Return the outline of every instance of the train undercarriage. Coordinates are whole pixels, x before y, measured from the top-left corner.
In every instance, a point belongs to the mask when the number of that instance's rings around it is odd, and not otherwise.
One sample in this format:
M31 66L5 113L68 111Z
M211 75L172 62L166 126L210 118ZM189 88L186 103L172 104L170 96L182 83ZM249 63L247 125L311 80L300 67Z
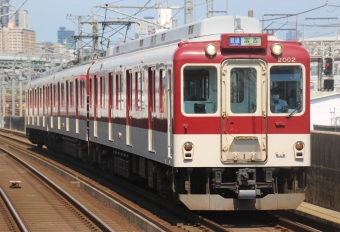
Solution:
M141 179L145 181L149 187L158 191L158 193L166 199L184 203L189 208L195 210L213 210L272 209L277 209L294 208L296 204L304 198L304 189L306 186L306 169L303 167L284 167L246 168L174 168L142 157L109 147L72 138L50 132L44 132L33 129L26 129L26 136L31 142L39 147L45 145L48 149L57 151L82 160L92 165L97 165L100 169L110 173L115 174L130 180ZM269 202L282 201L289 205L274 206L273 207L259 200L264 199L270 199ZM226 207L220 207L220 206L225 201ZM211 202L208 204L202 204L202 202ZM258 200L257 205L252 202ZM290 195L287 199L283 196ZM243 203L247 203L244 208ZM196 201L200 202L198 206Z

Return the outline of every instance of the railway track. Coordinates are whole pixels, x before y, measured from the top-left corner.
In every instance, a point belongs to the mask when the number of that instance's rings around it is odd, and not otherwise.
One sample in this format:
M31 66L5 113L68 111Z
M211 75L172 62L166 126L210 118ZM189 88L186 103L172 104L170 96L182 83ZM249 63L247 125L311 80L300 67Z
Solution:
M94 173L99 171L94 167L84 163L80 163L74 159L69 159L65 156L60 154L56 155L45 149L36 149L45 155L39 157L39 159L51 162L55 165L60 167L63 171L73 176L77 171L76 178L72 181L78 183L78 187L87 185L87 189L93 188L97 190L88 190L89 194L101 199L102 202L110 205L114 203L108 203L108 198L113 198L117 202L125 207L129 210L155 225L162 231L242 231L242 229L247 228L252 231L249 226L235 225L234 226L232 212L228 212L226 217L222 215L217 217L203 216L199 216L192 212L172 204L159 197L122 180L107 173L102 172L100 176ZM275 220L265 225L261 222L253 227L257 230L262 228L268 231L281 231L285 230L290 231L318 231L312 228L301 228L301 224L297 223L299 226L299 230L296 230L297 227L292 227L293 222L289 223L285 222L280 223L284 217L280 217L280 220ZM22 149L28 149L32 150L32 145L28 143L20 145L26 147ZM141 222L136 224L143 230L147 230L148 226L140 227ZM219 217L227 219L223 221L214 220ZM61 164L69 166L67 167L61 167ZM271 218L276 218L273 214ZM78 174L79 171L83 174Z
M5 193L1 187L0 188L0 230L3 231L28 231L26 227L23 223L21 219L10 201Z
M7 156L3 155L0 157L0 161L7 164L5 170L23 181L10 181L11 186L5 190L7 197L10 201L13 209L15 208L17 212L15 215L20 215L20 225L30 231L52 231L58 228L58 230L101 231L110 231L114 230L111 228L83 205L48 178L37 170L21 159L15 156L14 152L0 148ZM24 167L17 164L12 160L8 156L10 156L21 163ZM10 176L4 175L0 177L2 183Z

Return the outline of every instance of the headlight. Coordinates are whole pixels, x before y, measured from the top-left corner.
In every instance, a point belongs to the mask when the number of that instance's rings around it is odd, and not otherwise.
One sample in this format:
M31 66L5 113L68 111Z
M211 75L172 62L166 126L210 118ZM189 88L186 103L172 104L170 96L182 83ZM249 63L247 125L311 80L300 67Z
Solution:
M214 56L216 53L217 52L216 49L215 45L211 44L208 44L205 49L205 52L210 56Z
M271 52L275 55L281 55L282 53L282 45L280 44L273 44L271 48Z
M304 147L304 143L300 141L299 141L295 143L295 149L299 151L301 151Z
M193 144L190 142L186 142L184 145L184 150L189 151L191 151L193 147Z

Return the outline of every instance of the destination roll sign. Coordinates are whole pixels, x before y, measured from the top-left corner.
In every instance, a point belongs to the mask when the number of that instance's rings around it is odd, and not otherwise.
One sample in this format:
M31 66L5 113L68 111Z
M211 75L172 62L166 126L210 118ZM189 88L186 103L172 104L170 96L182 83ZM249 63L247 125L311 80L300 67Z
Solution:
M232 46L260 46L261 44L261 37L242 37L239 36L235 37L229 37L229 45Z
M266 48L267 46L267 34L222 34L221 37L221 44L222 48Z

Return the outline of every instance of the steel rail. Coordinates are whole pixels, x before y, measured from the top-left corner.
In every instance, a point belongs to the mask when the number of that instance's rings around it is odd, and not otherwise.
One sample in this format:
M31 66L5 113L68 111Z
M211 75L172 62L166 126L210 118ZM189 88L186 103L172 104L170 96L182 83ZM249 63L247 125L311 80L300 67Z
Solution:
M79 210L87 217L97 226L103 231L115 231L103 221L99 218L82 204L69 194L48 178L40 172L21 159L14 155L10 152L3 148L0 148L0 150L4 152L13 158L31 171L35 174L41 179L65 198L74 206Z
M4 201L11 214L16 222L21 231L26 232L30 231L26 228L26 227L19 215L13 206L5 193L1 187L0 188L0 194Z
M292 221L276 214L271 212L267 212L277 218L277 220L282 222L292 227L295 227L292 229L298 229L298 231L313 232L323 232L321 231L316 229L300 223ZM293 228L288 228L291 229Z

